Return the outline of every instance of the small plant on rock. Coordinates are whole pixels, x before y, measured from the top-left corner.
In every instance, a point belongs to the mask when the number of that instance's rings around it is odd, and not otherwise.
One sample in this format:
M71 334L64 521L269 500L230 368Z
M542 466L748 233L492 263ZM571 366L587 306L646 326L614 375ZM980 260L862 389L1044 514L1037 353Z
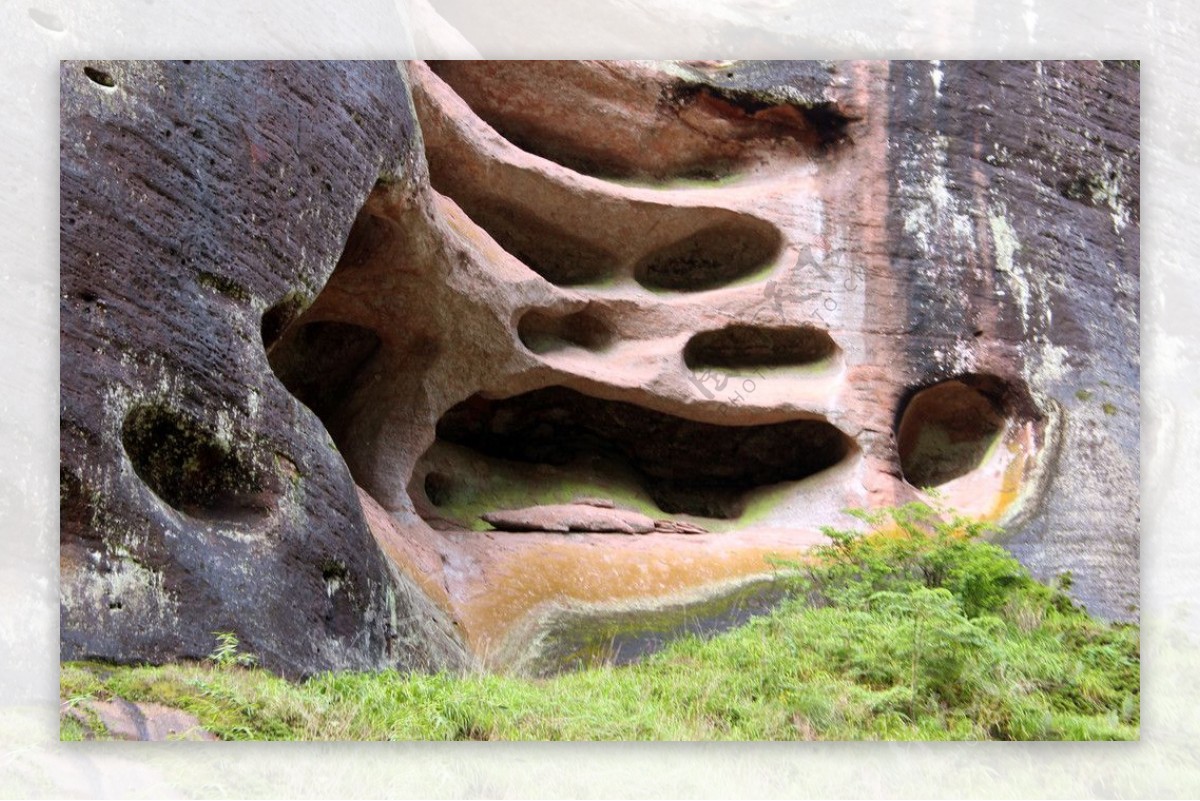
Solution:
M217 647L208 657L217 667L226 668L234 666L245 667L253 666L257 662L257 658L251 654L239 652L240 641L234 632L212 632L217 639Z

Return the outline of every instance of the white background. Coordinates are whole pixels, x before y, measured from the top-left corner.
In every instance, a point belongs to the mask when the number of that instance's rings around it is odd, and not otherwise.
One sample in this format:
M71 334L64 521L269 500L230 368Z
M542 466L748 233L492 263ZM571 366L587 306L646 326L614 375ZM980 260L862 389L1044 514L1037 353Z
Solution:
M1198 173L1200 148L1196 2L909 0L842 0L821 6L770 0L735 4L716 0L394 0L314 4L301 0L6 0L0 13L0 143L0 537L0 796L409 797L999 797L1200 796L1200 654L1194 592L1200 584L1200 468L1200 337ZM1143 126L1142 398L1143 741L1130 744L187 744L57 743L58 60L65 58L350 58L479 57L791 58L1141 58Z

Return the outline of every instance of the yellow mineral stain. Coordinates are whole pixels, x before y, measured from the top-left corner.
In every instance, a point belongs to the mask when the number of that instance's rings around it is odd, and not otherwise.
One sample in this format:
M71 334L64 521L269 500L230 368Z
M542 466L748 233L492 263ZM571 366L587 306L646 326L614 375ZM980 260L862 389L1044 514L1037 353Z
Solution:
M994 522L1002 520L1009 511L1019 499L1023 488L1029 454L1016 442L1011 442L1008 447L1013 456L1005 468L1000 485L996 493L994 505L985 519Z
M719 550L670 537L660 545L629 542L632 547L612 547L610 535L608 544L594 540L543 542L535 547L515 549L496 559L474 583L477 590L457 607L469 645L483 654L502 642L515 625L540 609L555 603L597 604L653 607L657 601L690 594L700 597L706 588L711 589L736 580L768 575L773 571L765 557L772 555L787 559L802 558L807 546L770 547L759 544L746 544Z

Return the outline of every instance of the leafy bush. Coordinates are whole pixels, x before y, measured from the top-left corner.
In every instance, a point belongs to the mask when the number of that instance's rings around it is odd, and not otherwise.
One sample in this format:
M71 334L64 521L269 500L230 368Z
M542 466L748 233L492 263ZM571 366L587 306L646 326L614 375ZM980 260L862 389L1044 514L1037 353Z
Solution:
M909 592L922 587L929 589L946 588L958 601L969 618L998 612L1014 589L1027 586L1032 580L1018 562L999 546L978 541L982 534L996 530L994 526L940 510L919 502L873 512L852 509L849 513L870 525L869 533L827 527L822 529L832 544L814 549L811 561L803 565L792 561L772 560L776 566L792 569L799 579L795 584L808 592L812 604L848 607L868 607L873 596L880 591Z
M1012 739L1055 738L1085 730L1094 735L1105 727L1085 726L1068 715L1105 715L1121 725L1137 725L1140 671L1137 627L1096 622L1064 593L1072 582L1067 574L1053 588L1038 582L1003 548L978 539L996 528L920 502L873 512L850 512L871 527L867 532L825 528L831 544L815 549L812 560L804 564L774 559L774 565L786 569L797 600L784 613L809 617L865 610L874 627L868 634L849 620L847 635L856 639L854 660L840 662L847 675L877 687L908 688L907 722L916 725L923 716L954 710L980 723L989 737ZM837 650L829 654L835 667L839 665ZM1119 726L1109 730L1111 736L1122 736Z

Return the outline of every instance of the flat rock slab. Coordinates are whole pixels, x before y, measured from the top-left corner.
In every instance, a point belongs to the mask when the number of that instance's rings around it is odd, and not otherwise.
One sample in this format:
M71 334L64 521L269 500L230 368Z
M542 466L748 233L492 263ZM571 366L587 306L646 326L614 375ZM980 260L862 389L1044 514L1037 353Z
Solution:
M657 520L636 511L612 508L611 502L600 502L589 500L581 503L540 505L511 510L502 510L485 514L480 517L498 530L520 532L574 532L634 534L646 534L657 531L675 533L705 533L705 529L691 524L668 520Z
M199 741L214 741L219 738L203 728L196 717L181 710L159 704L146 702L133 702L120 698L115 698L109 701L87 701L82 707L95 714L111 739L141 741L167 741L176 740ZM93 722L83 709L72 708L64 713L77 720L91 731Z

